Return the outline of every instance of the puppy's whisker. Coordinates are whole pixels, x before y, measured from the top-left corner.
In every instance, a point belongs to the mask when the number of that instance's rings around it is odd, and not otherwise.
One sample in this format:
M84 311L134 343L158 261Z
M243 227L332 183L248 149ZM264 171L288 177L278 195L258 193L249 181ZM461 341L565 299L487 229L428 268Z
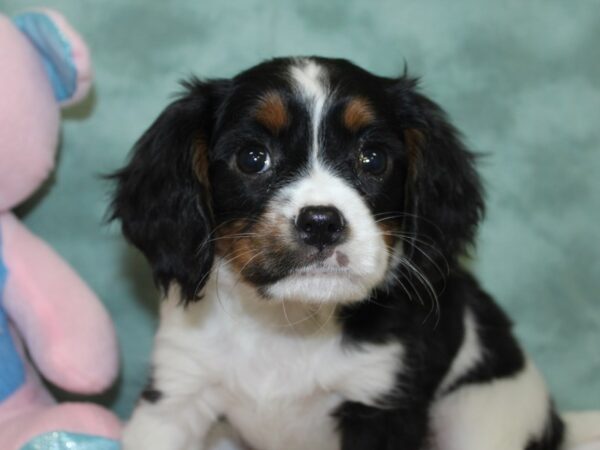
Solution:
M403 212L401 213L389 214L391 215L375 221L377 223L382 222L388 220L400 218L412 218L418 221L424 222L436 229L440 234L443 234L443 231L440 226L431 220L419 215L414 213ZM385 213L374 214L374 218L375 217L387 214Z
M253 256L243 265L241 269L238 270L238 274L236 282L234 283L234 287L237 286L242 279L244 270L253 260L263 255L266 251L265 252L264 250L259 252Z
M204 246L209 245L207 244L218 242L224 240L233 240L251 237L259 236L259 234L257 233L239 233L241 234L236 234L216 237L208 240L204 242Z
M289 323L284 327L293 327L304 322L311 320L317 317L319 313L323 303L321 301L319 304L319 308L318 306L317 310L313 311L307 316L295 322L291 323L290 323L285 310L285 305L286 301L282 300L281 304L283 305L284 313L285 315L286 313L286 319Z
M214 272L216 272L216 276L218 279L219 270L223 265L228 263L253 251L254 250L250 250L241 254L239 254L228 260L223 260L219 261L219 265L217 267L213 267L210 271L207 271L199 281L196 286L195 293L196 297L199 293L197 288L204 285L204 281Z
M382 308L391 310L395 310L398 309L392 306L380 303L375 300L374 300L372 296L371 296L366 299L366 300L367 303L371 303Z
M312 336L316 336L322 332L333 318L336 312L336 308L335 307L331 307L331 311L328 317L327 318L312 335ZM320 304L319 311L320 309L324 302L320 302Z
M232 223L241 220L238 218L233 218L224 221L218 225L213 228L204 241L198 250L200 251L207 245L211 243L215 235L219 233L222 228ZM258 219L248 218L243 219L244 226L241 228L248 228L260 221Z
M412 295L408 289L404 284L401 279L401 277L394 272L400 268L397 267L390 268L388 273L393 279L399 283L401 287L407 295L409 299L409 301L413 301ZM410 285L413 291L417 297L420 304L424 305L423 300L419 292L415 287L410 280L410 278L406 278L406 280ZM393 250L386 250L388 257L392 258L393 257L400 257L399 263L402 265L402 257L398 255Z
M401 238L420 243L421 244L432 249L432 250L440 255L444 260L446 259L441 250L436 247L433 242L428 242L424 240L419 238L417 234L408 232L394 231L389 230L387 231L383 231L376 234L383 236L391 236Z
M220 295L220 289L221 283L219 283L219 278L220 270L223 266L227 264L227 265L231 262L252 252L254 250L249 250L227 260L221 260L216 273L215 279L216 289L216 296L218 301L221 308L225 313L231 317L234 317L226 309ZM234 285L235 287L241 277L241 274L240 276ZM256 254L253 258L257 256Z
M424 307L425 303L419 291L413 283L410 277L406 277L406 280L409 285L412 289L412 290L415 294L420 304Z
M389 221L394 221L397 219L401 219L405 218L404 215L398 214L396 215L392 215L383 217L375 220L375 223L378 224L383 223Z
M420 253L426 258L437 271L439 273L443 283L442 291L444 290L446 285L446 279L450 273L450 266L447 260L441 251L432 245L420 239L412 239L412 237L406 238L411 235L395 232L382 232L378 235L386 235L393 236L399 239L401 242L410 244ZM440 256L440 258L444 264L444 268L440 267L436 260L429 255L429 253L422 249L419 244L427 246ZM395 253L390 253L388 250L388 255L393 257Z
M282 307L284 316L287 322L287 326L294 328L294 326L291 322L287 313L286 306L286 301L284 298L281 302Z
M409 242L416 242L425 246L429 248L433 251L441 256L444 260L446 259L441 250L437 248L433 242L429 242L417 237L418 235L411 233L390 231L380 232L381 235L386 236L391 236L403 239Z
M444 270L440 267L438 263L424 250L418 245L414 243L419 241L410 241L403 237L397 236L402 242L409 243L427 259L438 272L445 284L445 279L450 273L450 267L448 262L441 252L437 251L441 257L441 258L444 263ZM432 247L432 249L437 250Z
M404 266L412 270L418 281L420 281L423 286L428 293L432 301L431 309L430 314L428 314L424 321L425 323L431 314L435 311L436 315L436 327L439 322L440 316L440 310L438 296L433 286L427 277L416 267L409 260L405 258L400 258Z

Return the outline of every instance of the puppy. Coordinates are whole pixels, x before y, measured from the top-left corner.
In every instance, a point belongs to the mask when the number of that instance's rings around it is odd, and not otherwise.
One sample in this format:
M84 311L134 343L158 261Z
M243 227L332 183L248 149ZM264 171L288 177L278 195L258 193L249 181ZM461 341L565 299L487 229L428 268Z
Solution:
M226 418L252 448L259 450L413 450L436 447L451 450L553 450L561 448L565 432L540 375L512 335L510 320L458 261L472 240L483 211L482 188L470 153L440 107L417 91L415 79L378 77L345 60L311 57L271 59L230 79L186 82L184 94L168 106L137 143L127 166L114 175L117 183L112 216L121 221L124 235L145 254L164 299L152 362L151 380L124 433L124 450L202 449L208 431L219 418Z

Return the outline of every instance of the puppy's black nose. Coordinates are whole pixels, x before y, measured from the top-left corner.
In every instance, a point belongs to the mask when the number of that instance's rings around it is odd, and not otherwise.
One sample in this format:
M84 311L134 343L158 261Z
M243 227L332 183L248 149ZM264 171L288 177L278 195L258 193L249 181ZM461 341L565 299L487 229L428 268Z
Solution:
M337 208L330 206L309 206L301 209L295 223L296 227L303 242L309 245L314 246L322 250L324 247L332 245L340 241L344 233L345 227L345 221L341 213Z

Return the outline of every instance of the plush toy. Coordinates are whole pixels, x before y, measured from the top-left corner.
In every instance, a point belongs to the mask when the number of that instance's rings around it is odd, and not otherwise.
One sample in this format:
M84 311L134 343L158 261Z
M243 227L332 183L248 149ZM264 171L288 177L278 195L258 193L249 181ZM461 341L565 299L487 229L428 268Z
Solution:
M98 393L107 388L116 376L118 364L116 339L108 314L90 289L67 264L45 243L29 231L10 211L38 188L53 168L59 132L60 106L80 101L89 90L91 75L89 55L84 42L59 14L47 10L23 13L12 20L0 15L0 450L116 449L121 426L113 414L97 405L82 403L57 404L44 388L28 357L46 379L65 390L85 394Z

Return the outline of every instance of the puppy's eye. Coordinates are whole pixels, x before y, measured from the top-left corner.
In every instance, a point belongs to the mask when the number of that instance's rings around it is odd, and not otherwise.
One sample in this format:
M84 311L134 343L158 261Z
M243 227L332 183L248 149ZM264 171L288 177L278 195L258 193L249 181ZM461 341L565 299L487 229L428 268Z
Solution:
M256 174L264 172L270 168L271 164L271 159L270 155L266 150L254 148L248 148L240 151L237 155L237 165L242 172L249 174Z
M358 159L359 168L363 171L368 173L372 175L380 175L384 173L387 167L387 156L386 152L382 150L372 149L364 149L360 151Z

